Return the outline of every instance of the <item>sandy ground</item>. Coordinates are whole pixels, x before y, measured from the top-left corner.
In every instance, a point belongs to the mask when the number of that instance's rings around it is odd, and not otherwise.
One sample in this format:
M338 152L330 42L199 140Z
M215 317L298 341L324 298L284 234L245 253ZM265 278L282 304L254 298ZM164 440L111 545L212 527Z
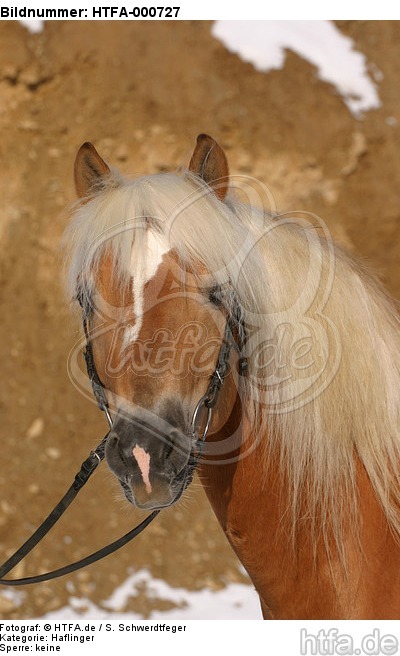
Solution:
M0 555L1 561L27 537L65 490L82 460L106 430L103 416L70 384L65 363L79 335L79 326L72 317L62 287L60 240L67 221L63 210L73 199L72 166L77 148L86 140L94 142L104 157L126 173L145 173L173 169L188 162L198 132L208 132L220 141L229 156L232 172L250 174L268 185L280 210L310 210L323 218L337 237L368 261L396 297L400 296L399 238L400 228L400 88L397 80L400 57L400 24L396 22L348 22L338 24L368 58L378 78L382 108L354 119L332 86L318 80L314 69L290 51L284 69L263 75L228 51L210 35L210 22L149 23L63 22L47 23L44 32L33 36L17 23L0 22L0 114L1 198L0 218L1 388ZM28 618L64 606L70 593L99 603L133 570L143 567L171 585L195 589L223 587L227 582L246 580L210 510L200 485L195 482L180 507L165 511L140 540L99 564L72 576L26 590L22 605L0 592L0 615L5 618ZM78 558L128 530L140 516L122 502L115 482L105 470L98 473L66 518L13 575L30 575ZM151 610L143 595L133 602L132 610L146 614Z

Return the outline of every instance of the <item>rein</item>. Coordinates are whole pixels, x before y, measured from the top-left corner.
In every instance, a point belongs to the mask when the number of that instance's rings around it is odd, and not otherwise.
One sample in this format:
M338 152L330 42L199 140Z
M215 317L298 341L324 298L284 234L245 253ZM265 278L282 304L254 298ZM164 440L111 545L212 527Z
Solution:
M154 511L138 525L126 534L107 546L78 561L52 571L35 576L16 579L4 579L3 577L13 569L40 542L61 517L86 483L104 457L104 447L109 434L108 432L98 446L82 464L71 486L53 510L33 534L0 568L0 584L8 586L18 586L43 582L51 580L73 572L99 560L119 549L143 531L157 515L159 511Z
M66 575L92 564L116 551L136 537L156 518L161 510L154 510L145 519L123 536L106 546L79 560L66 566L39 575L16 579L4 579L6 575L34 549L61 517L104 458L105 447L109 434L108 431L95 450L91 452L83 463L72 484L53 510L31 536L0 568L0 585L11 586L19 586L47 581ZM206 393L200 398L194 410L191 422L191 432L197 452L191 454L186 481L179 496L190 483L202 454L204 444L211 422L213 409L217 402L220 391L227 373L231 346L233 345L241 356L244 339L244 329L240 311L237 306L234 317L227 317L224 335L214 372L211 377ZM82 298L79 294L78 300L82 308L82 320L86 343L84 354L87 371L92 387L93 393L100 409L104 412L111 431L113 425L105 390L96 368L87 323L87 315ZM200 412L204 407L206 411L205 425L200 435L196 440L197 424ZM246 358L239 357L239 375L243 375L247 367ZM233 336L235 327L239 327L238 345Z

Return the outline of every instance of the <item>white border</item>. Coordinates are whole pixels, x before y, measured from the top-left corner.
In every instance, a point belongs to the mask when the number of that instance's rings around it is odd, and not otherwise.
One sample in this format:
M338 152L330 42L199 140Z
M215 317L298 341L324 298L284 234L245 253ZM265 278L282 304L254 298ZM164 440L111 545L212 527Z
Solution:
M287 0L283 2L262 2L258 0L247 0L243 2L228 2L220 0L199 0L195 2L191 0L156 0L126 0L126 2L114 1L108 2L101 0L89 2L72 0L24 0L11 0L7 3L2 0L1 7L33 8L64 8L87 9L87 20L103 20L92 16L92 8L101 7L131 8L135 6L141 7L180 6L178 20L317 20L398 20L400 16L400 4L382 0L378 3L360 3L356 8L355 4L339 0L335 2L300 2L293 0ZM104 16L103 21L112 19ZM111 20L125 20L115 17Z

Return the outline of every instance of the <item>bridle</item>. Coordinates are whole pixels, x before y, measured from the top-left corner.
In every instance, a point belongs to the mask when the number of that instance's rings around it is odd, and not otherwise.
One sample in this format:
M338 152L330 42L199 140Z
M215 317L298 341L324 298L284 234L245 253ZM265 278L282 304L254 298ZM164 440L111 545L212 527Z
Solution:
M154 510L140 523L119 539L91 554L69 565L35 576L9 580L4 578L45 536L64 513L104 458L105 446L109 435L108 431L95 450L90 452L89 456L83 463L72 484L63 497L47 517L31 536L0 568L0 585L18 586L48 581L73 572L93 563L116 551L136 537L156 518L161 510ZM204 445L211 423L213 410L218 400L220 391L228 371L231 349L232 345L239 354L238 373L243 377L247 369L247 360L242 355L245 342L245 329L240 305L235 301L232 312L227 315L224 334L215 368L206 391L195 406L191 422L191 434L193 445L188 464L186 479L179 496L192 480L197 465L202 455ZM113 424L105 388L96 369L88 325L87 309L82 294L78 294L77 299L82 309L82 323L86 341L84 357L94 396L99 407L104 412L111 431ZM206 412L201 433L197 432L202 409Z
M237 300L234 301L232 313L227 314L224 334L218 356L215 368L210 380L206 393L201 397L196 405L192 416L191 425L191 430L193 438L198 434L196 423L200 412L203 407L206 411L206 419L203 431L197 439L195 443L198 449L198 454L197 461L200 459L207 434L211 423L213 410L217 403L220 391L228 371L231 349L232 345L239 355L238 366L238 372L239 376L244 376L247 370L248 365L247 360L243 355L245 342L246 337L242 312Z

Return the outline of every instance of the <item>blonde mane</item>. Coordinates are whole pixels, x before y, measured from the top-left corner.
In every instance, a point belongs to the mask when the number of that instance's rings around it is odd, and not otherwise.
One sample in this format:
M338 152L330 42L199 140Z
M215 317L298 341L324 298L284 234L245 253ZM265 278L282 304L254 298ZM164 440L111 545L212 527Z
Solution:
M66 237L69 253L69 291L75 297L78 284L90 287L90 277L105 248L109 248L118 275L127 276L133 248L138 261L143 256L145 230L156 230L164 234L185 267L199 262L216 285L233 292L242 310L248 336L245 348L250 367L244 391L257 435L264 435L266 472L271 453L278 453L290 487L292 502L290 511L293 527L306 516L316 528L317 518L322 516L340 546L343 523L357 514L356 464L359 459L393 530L400 535L400 323L397 309L378 283L363 267L333 243L323 226L315 220L271 215L230 197L223 204L198 177L185 171L180 174L161 174L128 181L113 176L106 187L76 209Z

